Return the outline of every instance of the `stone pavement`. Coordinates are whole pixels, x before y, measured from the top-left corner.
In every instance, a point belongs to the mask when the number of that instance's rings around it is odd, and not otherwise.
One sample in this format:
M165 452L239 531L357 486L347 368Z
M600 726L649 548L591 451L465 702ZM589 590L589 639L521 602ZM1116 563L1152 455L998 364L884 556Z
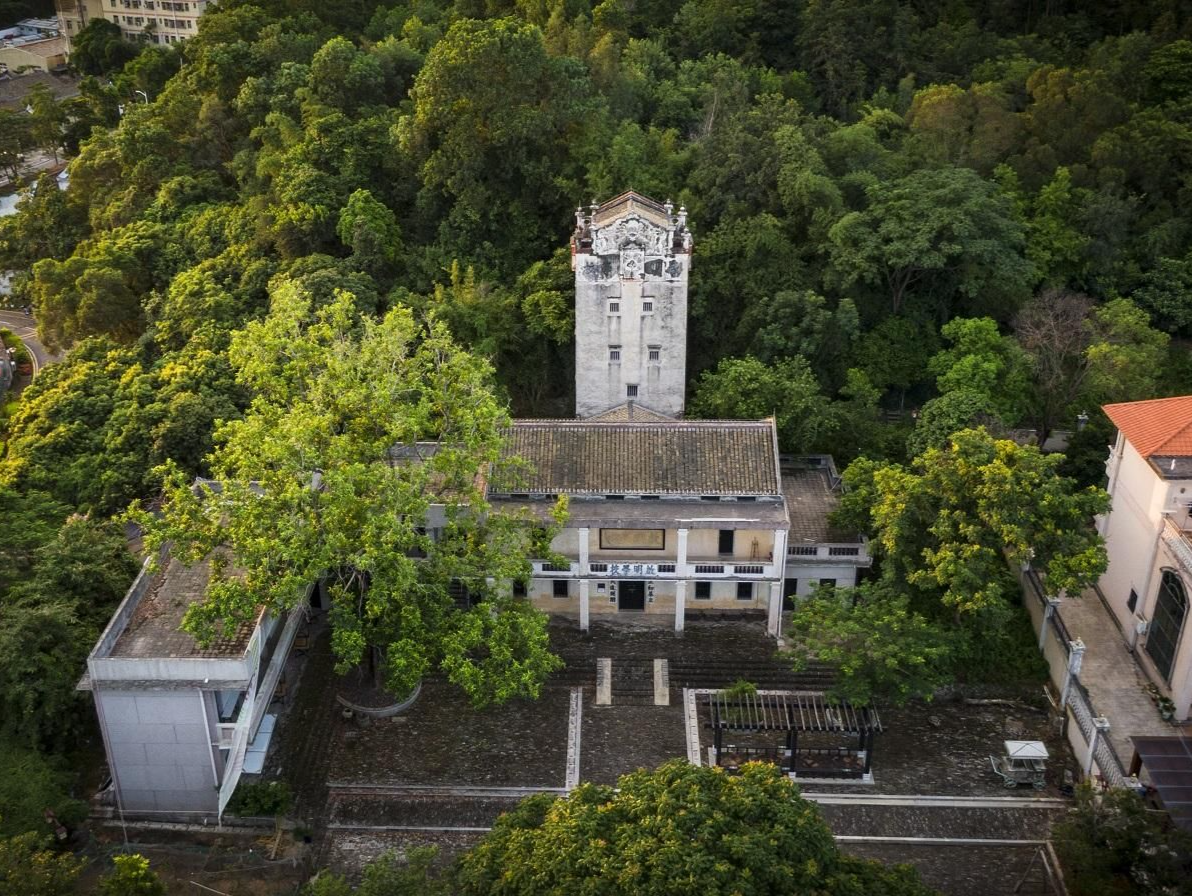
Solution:
M1081 639L1086 647L1079 679L1088 691L1096 711L1107 718L1111 725L1108 736L1127 772L1133 755L1131 736L1170 736L1178 733L1172 725L1162 719L1145 689L1147 679L1131 654L1111 613L1094 590L1089 588L1079 599L1066 598L1061 601L1059 612L1072 637Z

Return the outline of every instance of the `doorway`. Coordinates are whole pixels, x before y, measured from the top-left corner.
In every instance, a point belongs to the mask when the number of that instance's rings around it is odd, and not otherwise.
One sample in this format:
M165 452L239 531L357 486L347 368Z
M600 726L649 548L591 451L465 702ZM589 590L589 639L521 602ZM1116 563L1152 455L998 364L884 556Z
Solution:
M618 611L641 612L645 610L645 603L646 597L644 581L621 581L618 586Z

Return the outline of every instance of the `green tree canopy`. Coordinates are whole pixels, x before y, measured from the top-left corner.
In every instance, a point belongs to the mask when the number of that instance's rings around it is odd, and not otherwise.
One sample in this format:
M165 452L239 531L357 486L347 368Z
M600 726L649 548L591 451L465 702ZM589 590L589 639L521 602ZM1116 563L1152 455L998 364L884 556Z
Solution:
M861 280L884 292L892 312L898 313L912 295L920 295L947 310L980 298L981 305L1004 318L1025 298L1036 274L1024 255L1025 237L1023 226L1007 197L989 182L965 167L918 171L892 182L874 181L866 190L867 208L843 216L829 232L833 279L846 288Z
M426 672L438 667L478 703L536 694L545 676L558 663L548 652L544 616L503 591L502 583L527 577L529 551L545 552L542 529L487 507L478 473L497 461L508 418L491 393L491 367L456 347L441 324L418 325L408 309L398 306L379 322L359 316L352 295L341 291L320 308L293 282L274 288L270 315L235 335L231 352L238 379L255 394L243 419L222 425L209 463L219 495L208 486L192 490L189 478L175 467L167 471L165 516L142 515L151 549L171 542L175 556L189 564L211 557L216 570L205 602L191 607L183 626L202 641L249 618L260 604L282 612L298 603L309 585L326 575L333 595L332 644L342 670L377 651L389 687L406 694ZM485 600L468 611L456 610L449 590L457 582ZM241 574L231 575L217 549L227 546ZM440 523L430 521L435 505L442 507ZM437 540L426 533L430 526L441 529Z
M643 770L621 777L618 789L584 783L564 799L546 795L531 797L498 820L491 833L462 859L457 884L460 896L532 896L564 892L589 892L597 881L601 892L616 896L666 896L698 892L716 896L776 896L867 893L871 896L928 896L930 892L907 865L890 868L842 854L814 805L800 797L797 787L772 765L752 762L737 776L675 759L652 772Z
M831 404L821 391L818 383L805 358L798 356L768 365L753 357L723 360L714 371L705 372L698 382L688 408L690 415L730 419L758 419L775 416L782 449L791 452L807 452L826 444L837 423Z
M1099 488L1076 489L1071 481L1058 474L1062 455L1043 455L1037 448L995 439L982 429L956 432L946 446L929 448L907 467L860 462L856 473L845 473L852 492L842 504L843 518L855 523L867 512L875 549L882 558L884 576L916 587L959 617L1002 602L1009 596L1005 564L1032 562L1050 593L1078 593L1098 578L1106 566L1105 548L1090 521L1108 508L1108 496Z

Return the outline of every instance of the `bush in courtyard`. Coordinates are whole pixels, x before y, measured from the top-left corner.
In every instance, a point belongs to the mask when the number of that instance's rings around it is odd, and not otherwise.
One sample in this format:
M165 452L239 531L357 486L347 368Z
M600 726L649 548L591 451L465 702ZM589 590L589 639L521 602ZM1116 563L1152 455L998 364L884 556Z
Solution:
M282 781L240 783L229 804L228 811L241 817L267 817L284 815L289 809L292 803L292 794L288 784Z
M114 857L114 870L100 882L99 896L165 896L166 888L159 878L150 868L148 860L139 854L119 855Z

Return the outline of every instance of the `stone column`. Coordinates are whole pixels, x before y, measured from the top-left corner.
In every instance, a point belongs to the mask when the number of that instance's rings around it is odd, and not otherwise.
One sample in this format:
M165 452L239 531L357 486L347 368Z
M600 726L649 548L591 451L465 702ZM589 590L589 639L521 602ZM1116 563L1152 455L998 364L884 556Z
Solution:
M1072 680L1079 676L1082 665L1083 654L1086 648L1084 643L1081 639L1069 642L1069 657L1063 686L1060 697L1060 708L1066 707Z
M675 599L675 613L674 628L676 635L681 636L684 630L685 620L685 603L687 582L683 580L676 582Z
M580 627L582 632L588 632L589 628L589 580L586 578L581 578L579 582L580 612Z
M782 581L770 583L769 607L768 611L767 632L776 638L781 637L781 614L783 602Z
M1094 728L1089 744L1088 751L1083 767L1083 773L1086 778L1091 774L1091 769L1095 759L1095 752L1099 738L1106 736L1110 728L1110 722L1103 716L1099 716L1092 719Z
M768 613L767 628L768 633L776 638L781 637L781 630L786 550L787 530L775 529L774 534L774 543L772 561L772 574L777 578L771 584Z
M675 599L675 613L674 630L677 635L681 635L685 626L685 606L687 579L687 547L689 530L681 527L677 532L676 563L676 573L680 578L676 584Z
M1039 634L1038 643L1038 648L1042 652L1045 646L1047 633L1050 621L1059 606L1060 602L1057 598L1048 598L1045 605L1043 619Z
M580 630L586 633L589 629L589 592L590 584L588 576L589 552L589 528L582 527L578 529L578 567L580 599Z

